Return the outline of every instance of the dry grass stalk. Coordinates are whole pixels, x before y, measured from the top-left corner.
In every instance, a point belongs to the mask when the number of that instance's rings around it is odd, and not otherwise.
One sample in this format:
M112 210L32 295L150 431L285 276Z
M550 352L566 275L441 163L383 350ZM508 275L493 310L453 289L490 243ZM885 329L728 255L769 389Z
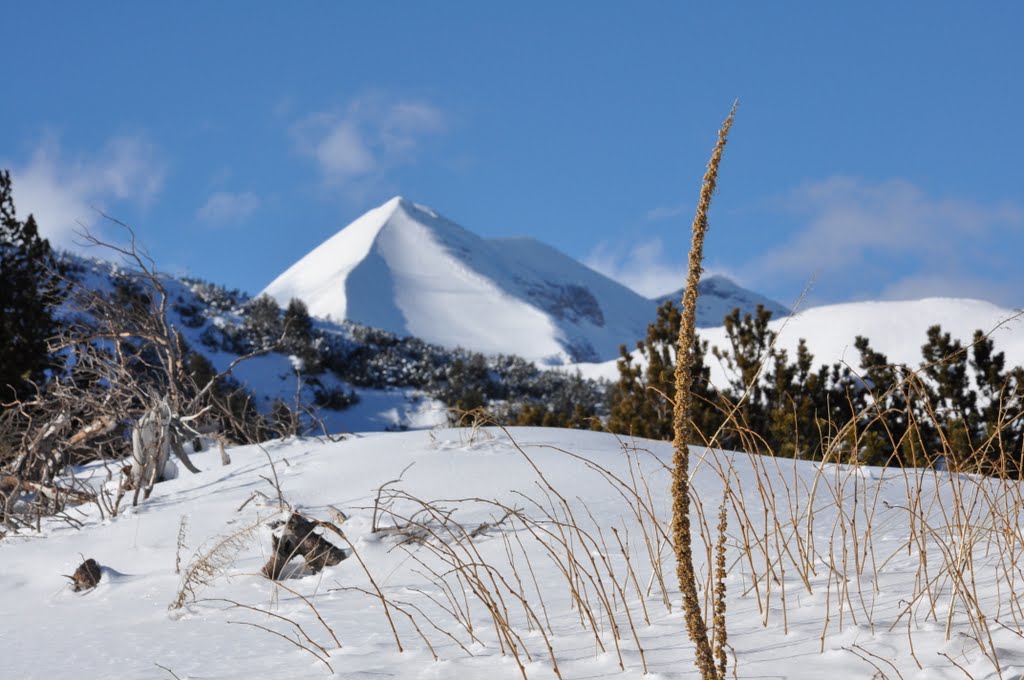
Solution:
M277 587L284 589L289 593L298 598L309 608L324 628L330 635L339 650L342 646L340 641L332 628L325 621L317 608L309 599L298 592L282 583L277 582Z
M316 642L312 636L299 624L291 618L263 608L245 604L226 598L206 598L202 602L211 603L224 603L230 605L230 609L236 608L251 611L289 624L294 627L297 635L306 640L307 646L300 642L296 644L319 657L313 648L323 655L322 662L329 654L327 648ZM228 623L246 623L250 625L257 625L242 621L228 621ZM283 637L288 638L277 631L269 631ZM260 629L269 630L259 625Z
M240 552L247 548L258 528L258 523L245 527L212 543L209 547L203 546L196 552L184 571L180 588L174 600L168 608L173 610L182 608L190 599L194 601L199 590L208 585L225 573L235 562Z
M726 497L723 497L719 512L718 535L715 550L714 599L713 634L713 649L717 662L717 672L720 679L724 680L727 668L727 660L726 649L727 641L726 612L726 536L728 507L726 503Z
M265 626L248 621L242 621L228 620L228 624L244 625L253 627L281 638L287 641L311 655L326 666L333 675L334 671L325 653L323 656L309 646L280 632Z
M529 454L511 440L536 473L536 498L517 492L526 510L494 500L471 498L426 501L392 486L382 490L373 507L378 523L390 528L378 532L419 565L421 574L434 583L435 590L415 590L469 636L466 645L434 621L439 619L412 603L395 601L382 592L356 586L343 589L373 595L391 609L402 611L414 626L421 619L469 653L467 643L486 644L473 624L483 615L493 627L493 643L516 662L525 678L526 664L534 660L530 638L544 643L554 677L561 677L555 644L558 635L549 617L546 599L559 596L549 584L540 584L533 569L539 550L552 562L563 578L562 599L578 613L580 627L592 633L596 651L615 651L620 669L628 667L624 640L631 637L639 666L648 673L647 656L638 617L649 623L651 619L638 570L655 568L636 558L627 523L619 527L602 525L582 499L566 497L546 476ZM559 450L597 472L614 488L630 512L652 527L646 530L667 543L667 526L655 513L644 471L631 453L629 473L624 478L579 455ZM487 508L492 521L467 523L456 520L455 515L472 506ZM500 535L500 553L477 544L490 539L492 534ZM617 552L606 538L610 529ZM668 467L658 460L661 470Z
M760 440L765 457L710 450L692 463L695 475L711 471L720 478L723 496L716 532L710 508L690 499L704 544L697 557L701 580L707 580L704 609L716 680L725 677L729 645L725 633L725 574L740 564L745 582L731 597L755 595L765 626L779 623L784 631L799 602L793 590L824 595L821 650L829 637L853 624L890 631L905 626L911 654L890 667L865 646L849 650L874 665L882 677L898 677L912 661L920 668L913 641L921 620L929 620L977 645L974 657L987 659L999 674L999 660L988 622L1011 618L1019 631L1024 617L1024 574L1017 566L1024 551L1020 526L1024 492L1018 481L910 468L867 470L855 462L865 434L855 425L822 423L821 430L829 460L810 469L807 462L779 458ZM536 476L533 495L518 493L517 507L479 498L426 501L393 486L399 480L380 486L373 506L375 535L407 553L433 587L413 590L424 599L398 600L382 580L367 572L368 585L345 588L379 599L395 635L418 635L436 659L433 639L443 635L469 656L473 645L493 645L512 658L525 679L529 662L549 656L554 676L560 676L557 644L567 617L548 618L558 599L593 637L595 650L616 652L620 668L631 662L646 667L644 629L637 626L654 618L648 608L672 531L657 511L637 448L624 445L623 468L616 473L580 455L549 446L602 476L621 500L622 516L634 520L617 526L601 525L581 498L568 498L509 434L509 440L531 465ZM913 589L895 611L879 594L888 572L915 571ZM890 435L892 447L923 447L922 423L911 420L910 432ZM532 566L540 555L562 575L560 582L539 583ZM467 523L456 519L471 504L484 507L492 521ZM970 461L976 452L956 452L947 440L942 451L927 451L928 456ZM753 443L757 438L734 411L729 425ZM883 503L882 489L906 491L906 501ZM911 527L906 541L891 542L893 524ZM655 474L672 470L652 454ZM912 375L900 390L921 389ZM626 657L630 636L639 658Z
M365 562L360 555L353 542L340 530L327 522L324 526L335 533L340 538L346 542L351 551L351 555L355 557L368 579L374 590L372 594L380 600L387 620L399 652L404 652L400 638L389 608L389 602L378 584L372 575Z
M709 640L707 626L701 610L697 588L697 578L693 563L692 542L689 514L689 443L695 439L691 422L692 398L690 392L692 381L691 353L696 341L696 311L699 279L702 271L703 245L708 226L707 215L716 185L719 166L737 108L735 103L719 132L718 140L707 167L693 224L693 237L690 251L687 282L682 303L683 307L680 332L678 342L675 378L676 396L673 413L674 445L672 484L673 514L672 534L677 566L677 573L689 636L695 645L695 662L705 680L718 678L713 651Z
M154 665L168 673L170 676L176 680L181 680L181 678L171 669L160 664L154 662Z
M188 524L188 515L182 515L180 520L176 544L175 567L175 573L176 575L181 573L181 560L182 550L186 548L185 541Z

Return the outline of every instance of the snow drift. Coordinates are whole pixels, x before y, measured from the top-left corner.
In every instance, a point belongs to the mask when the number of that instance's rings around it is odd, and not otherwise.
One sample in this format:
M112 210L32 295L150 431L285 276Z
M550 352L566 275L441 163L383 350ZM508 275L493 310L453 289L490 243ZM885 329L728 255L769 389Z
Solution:
M214 452L193 457L201 472L159 484L147 503L111 519L91 503L43 523L42 534L9 535L1 541L0 648L4 678L327 678L680 678L697 677L681 613L667 537L669 444L580 431L517 428L371 434L333 443L296 440L233 449L231 465L223 468ZM815 680L820 678L889 677L929 679L1020 677L1024 670L1019 612L1024 596L1019 567L1021 484L929 471L840 466L693 449L693 493L710 524L694 522L698 575L704 581L719 502L726 499L729 675ZM312 518L340 524L344 537L325 531L323 536L356 555L313 575L295 568L278 583L259 574L270 545L270 521L279 516L277 487L289 504ZM103 565L99 586L83 594L72 592L65 578L85 556ZM102 486L106 471L100 464L78 472L79 483ZM214 567L206 578L194 577L204 559Z

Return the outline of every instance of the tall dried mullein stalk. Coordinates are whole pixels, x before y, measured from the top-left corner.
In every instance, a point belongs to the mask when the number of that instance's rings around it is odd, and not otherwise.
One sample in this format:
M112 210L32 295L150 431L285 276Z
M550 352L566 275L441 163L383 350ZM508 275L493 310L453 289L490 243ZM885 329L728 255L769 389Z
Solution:
M693 561L691 529L689 515L689 456L688 443L694 439L691 422L692 396L690 390L692 382L691 352L696 340L695 326L699 279L702 272L703 245L708 226L707 215L716 186L718 169L737 107L736 102L719 131L717 142L707 167L694 220L687 281L682 303L682 318L678 340L675 379L676 394L673 417L674 426L672 491L673 503L673 518L672 531L678 578L689 636L695 646L695 662L704 680L711 680L719 677L715 664L715 659L698 597L696 575Z
M727 657L726 653L727 635L725 616L726 610L726 551L727 509L728 486L727 485L720 508L718 526L718 534L715 551L714 595L713 602L713 651L717 664L717 680L725 680L727 667Z

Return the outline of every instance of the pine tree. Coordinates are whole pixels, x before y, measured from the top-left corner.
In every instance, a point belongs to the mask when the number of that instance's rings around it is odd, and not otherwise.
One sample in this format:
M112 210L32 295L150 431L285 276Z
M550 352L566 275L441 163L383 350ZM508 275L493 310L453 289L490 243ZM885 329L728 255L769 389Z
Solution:
M276 300L267 295L263 294L249 301L245 306L245 327L249 334L249 338L256 349L274 349L281 338L284 327L281 318L281 310ZM308 313L305 318L308 320Z
M714 346L712 353L725 367L730 374L728 391L734 403L742 397L742 401L733 418L737 426L723 438L722 445L728 448L741 449L753 452L764 452L762 439L769 428L769 394L764 380L758 377L763 363L773 361L770 351L777 334L768 327L772 312L759 303L754 314L747 313L741 316L739 308L735 308L724 320L724 326L729 345L724 350ZM759 437L750 437L748 433L758 433ZM784 355L781 359L783 367L786 361Z
M48 354L47 340L55 334L56 328L53 311L62 296L59 270L48 241L40 237L34 217L30 215L23 221L17 220L12 194L12 184L9 172L3 170L0 174L0 404L25 395L32 382L41 382L47 370L55 367L55 359Z
M632 355L621 345L618 364L619 380L612 388L610 414L608 425L610 430L640 437L667 440L673 437L673 401L675 397L675 374L678 333L681 323L681 312L672 300L668 300L658 308L655 323L649 324L645 340L637 342L636 347L646 361L646 369L633 363ZM715 433L723 420L717 395L711 388L709 382L710 371L703 360L708 347L706 342L698 342L693 350L691 362L693 406L691 416L698 439L693 444L704 445Z
M922 355L924 359L923 373L934 381L938 399L937 406L956 417L966 421L974 413L976 402L976 395L970 388L968 376L968 356L959 340L953 341L949 333L943 333L939 325L932 325L927 332L928 342L922 346Z
M976 434L981 444L979 462L984 471L1020 478L1024 461L1024 426L1019 415L1024 407L1024 368L1016 367L1007 372L1004 352L995 352L994 341L980 330L976 330L971 344L972 356L969 362L977 389L976 409L978 422Z
M846 423L858 413L862 413L857 432L850 432L851 437L861 437L855 443L860 449L851 453L850 461L874 465L899 464L914 466L926 464L929 459L922 444L922 437L930 438L930 428L915 406L914 394L905 381L910 370L905 366L892 364L886 355L873 349L867 337L855 336L854 345L860 355L860 365L863 387L847 391L847 398L851 406L850 413L841 414L846 419L836 418L837 423ZM914 436L908 436L911 426L915 427Z
M485 407L489 397L496 389L485 356L473 352L466 357L458 356L446 367L444 379L447 385L439 392L439 397L444 403L457 412L466 412Z
M964 461L974 449L973 442L977 437L979 426L976 410L977 395L970 387L968 375L968 354L959 340L952 340L949 333L943 333L939 325L933 325L927 331L928 342L922 346L923 365L922 372L930 380L929 391L934 390L928 397L939 421L937 425L943 429L948 445L957 465ZM941 442L936 442L936 449Z
M284 315L284 346L287 351L301 360L303 365L303 372L310 374L315 374L322 371L322 360L315 340L313 323L305 304L301 299L293 298L289 303Z
M770 367L762 380L767 412L767 431L755 433L765 440L774 455L820 460L825 456L825 449L863 403L863 388L848 367L837 363L832 366L820 365L817 370L813 370L814 357L804 339L800 339L797 347L795 363L789 363L786 350L772 350ZM852 448L840 445L839 450Z

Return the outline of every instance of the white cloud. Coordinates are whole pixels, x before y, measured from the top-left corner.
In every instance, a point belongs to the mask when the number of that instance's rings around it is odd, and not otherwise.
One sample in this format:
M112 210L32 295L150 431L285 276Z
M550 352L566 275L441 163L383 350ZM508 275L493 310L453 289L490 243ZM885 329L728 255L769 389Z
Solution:
M670 206L662 206L656 207L650 210L645 214L645 218L649 221L657 221L676 218L694 210L696 207L688 204L678 204Z
M584 260L585 264L595 270L647 297L656 297L677 290L684 285L686 277L686 266L680 262L673 262L666 256L662 241L657 238L635 244L631 248L625 249L612 247L606 243L600 243Z
M316 161L325 183L330 186L344 186L381 177L388 169L414 162L423 138L443 131L446 123L442 112L431 104L421 101L397 101L378 95L369 95L355 99L342 110L314 113L303 118L293 125L291 130L297 151Z
M202 221L216 225L239 222L243 221L252 215L261 205L261 199L255 194L251 192L232 193L226 192L214 192L197 211L197 218Z
M970 199L932 195L903 178L880 181L840 176L806 183L774 201L776 209L796 227L785 231L775 246L754 257L743 267L754 287L795 290L811 278L815 282L809 298L815 303L854 299L907 299L931 296L976 297L1011 306L1019 303L1021 277L1013 254L1021 243L1024 207L1008 201L986 203Z
M111 203L128 202L143 205L150 203L162 188L164 173L153 146L141 136L124 136L111 139L98 152L71 154L62 149L56 137L52 135L45 138L34 150L27 164L10 163L15 204L20 218L33 213L42 234L58 247L75 248L77 233L83 227L94 228L100 220L97 210L109 211Z
M343 183L353 178L373 172L378 167L373 155L362 138L355 124L350 121L340 121L331 124L323 138L315 146L314 154L325 176L332 182Z
M783 244L765 253L754 262L756 273L768 276L784 273L804 277L818 270L824 275L854 271L874 257L925 256L938 266L955 263L971 240L988 237L999 231L1024 225L1024 209L1008 203L989 206L970 200L931 197L909 182L897 179L875 182L849 177L834 177L821 181L806 183L787 196L781 204L785 210L806 221L806 225Z
M382 147L390 154L402 154L415 151L419 137L444 130L444 120L440 111L432 106L423 102L399 102L388 107L380 125L380 138Z

